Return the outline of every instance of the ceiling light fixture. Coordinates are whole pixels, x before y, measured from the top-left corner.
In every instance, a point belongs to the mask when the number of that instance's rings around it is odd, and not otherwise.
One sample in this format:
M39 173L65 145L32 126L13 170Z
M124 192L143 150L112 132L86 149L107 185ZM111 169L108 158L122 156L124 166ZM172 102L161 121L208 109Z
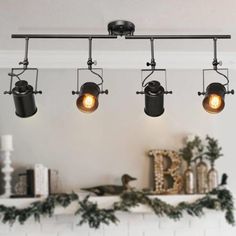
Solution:
M95 111L98 107L99 103L98 98L99 98L99 94L108 94L108 90L103 90L103 69L99 68L92 68L92 65L97 63L96 62L92 60L92 38L89 38L89 57L87 62L88 68L83 68L77 69L77 89L76 91L72 91L73 96L75 94L79 95L76 102L77 108L81 111L87 113L91 113ZM79 72L82 70L88 70L93 74L100 78L101 82L100 83L88 82L84 83L79 90ZM94 71L96 70L100 70L102 74L100 74Z
M156 62L154 56L154 39L152 38L150 39L151 45L151 62L147 62L146 66L151 66L151 69L143 69L141 70L142 90L135 93L140 94L144 94L145 96L145 106L144 111L148 116L155 117L161 116L164 112L164 94L170 94L173 92L171 91L167 91L167 81L166 70L164 69L156 69ZM160 82L154 80L147 82L148 78L155 72L164 72L165 74L165 89L161 86ZM143 80L143 73L146 73L144 72L149 72L149 73Z
M220 112L224 109L225 105L225 95L228 94L234 94L234 90L230 90L229 87L229 75L228 70L227 68L223 68L219 69L217 65L222 65L222 62L217 60L217 38L213 38L214 48L214 58L212 63L213 67L213 69L204 69L203 72L203 92L198 92L198 96L203 95L205 96L202 103L203 107L207 112L212 114L216 114ZM218 82L214 82L208 85L205 91L205 73L209 71L214 71L219 75L225 78L227 83L223 84L222 84Z
M28 68L29 63L28 58L28 57L29 38L25 38L25 57L23 61L19 63L19 65L23 65L23 68L13 68L11 69L11 73L7 74L10 76L10 87L9 91L5 91L4 94L9 94L9 95L13 94L13 98L15 106L15 111L16 115L22 118L25 118L33 116L37 111L37 107L36 107L34 94L42 94L42 92L37 90L38 76L38 69L36 68ZM21 80L20 78L25 72L30 70L36 72L35 91L34 88L25 80ZM15 83L15 87L13 89L12 87L13 79L16 78L19 80ZM21 71L17 73L14 72L17 71Z
M226 78L227 82L224 84L214 82L205 89L205 82L204 73L208 70L203 70L203 92L197 93L200 95L206 95L203 101L203 105L206 110L211 113L218 113L223 109L225 104L224 100L225 94L234 94L233 90L229 91L228 69L218 69L217 67L219 63L216 57L216 40L221 39L230 39L231 35L134 35L135 26L131 21L117 20L118 21L113 21L108 24L108 34L36 34L13 34L11 38L24 38L26 41L26 54L25 59L23 62L23 68L13 68L10 74L11 78L10 86L10 90L4 93L13 94L16 108L16 114L21 117L28 117L34 114L37 110L34 101L34 94L42 92L37 91L38 70L33 68L30 70L36 70L36 77L35 92L33 89L26 81L22 82L17 82L15 89L12 89L12 82L14 77L16 77L20 80L19 76L23 74L27 70L31 68L27 68L28 64L28 43L29 39L89 39L89 51L88 68L85 68L101 79L101 83L87 82L79 88L79 72L84 69L77 69L77 90L71 93L79 95L76 104L79 109L84 112L90 113L96 110L98 106L98 102L99 94L108 93L108 90L103 91L103 70L101 69L101 74L95 72L96 68L92 68L93 63L91 54L92 52L92 39L114 39L120 36L125 36L125 39L134 39L138 40L149 39L151 42L151 62L146 64L152 68L141 70L141 73L150 72L142 81L142 91L136 94L145 94L145 113L150 116L156 117L161 115L164 111L164 94L172 93L167 91L166 69L155 69L156 64L154 57L154 40L162 40L201 39L214 39L214 53L213 70L219 74ZM165 72L165 89L161 86L160 82L153 80L146 83L147 79L156 71ZM14 73L14 70L21 70L19 74ZM220 72L220 70L226 70L226 74Z

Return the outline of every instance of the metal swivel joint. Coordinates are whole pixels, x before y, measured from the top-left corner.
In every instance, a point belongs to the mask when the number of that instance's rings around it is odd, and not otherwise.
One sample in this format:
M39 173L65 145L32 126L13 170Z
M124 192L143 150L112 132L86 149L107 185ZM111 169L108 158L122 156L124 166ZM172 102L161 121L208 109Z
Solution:
M156 65L155 59L153 58L152 57L151 62L147 62L146 64L147 66L151 66L152 69L155 69Z

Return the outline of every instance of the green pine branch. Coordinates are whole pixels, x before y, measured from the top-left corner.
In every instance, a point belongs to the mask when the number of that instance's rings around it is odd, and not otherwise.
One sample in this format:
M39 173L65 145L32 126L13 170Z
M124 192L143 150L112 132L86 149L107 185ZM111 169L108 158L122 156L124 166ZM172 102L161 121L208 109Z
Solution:
M185 146L181 149L179 151L179 155L187 162L188 166L192 163L191 162L195 161L199 158L202 158L203 154L204 147L201 140L198 136L195 136L194 140L186 142ZM195 149L198 152L194 153Z
M206 138L207 142L207 146L206 147L207 151L205 153L206 158L210 161L211 165L214 165L215 161L220 157L224 155L221 153L222 149L218 144L218 140L215 139L208 136Z

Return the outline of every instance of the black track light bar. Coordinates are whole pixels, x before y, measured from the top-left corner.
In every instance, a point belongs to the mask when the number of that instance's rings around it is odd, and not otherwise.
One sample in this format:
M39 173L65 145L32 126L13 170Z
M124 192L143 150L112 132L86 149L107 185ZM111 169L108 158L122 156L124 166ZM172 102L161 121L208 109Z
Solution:
M118 37L115 35L107 35L85 34L13 34L12 33L11 38L25 38L32 39L30 38L39 39L90 39L88 38L95 39L114 39Z
M12 33L11 38L15 38L42 39L90 39L88 38L95 39L115 39L119 36L115 35L106 35L86 34L13 34ZM232 35L129 35L124 37L127 39L230 39Z
M126 39L230 39L231 37L231 35L134 35L130 36L125 36Z

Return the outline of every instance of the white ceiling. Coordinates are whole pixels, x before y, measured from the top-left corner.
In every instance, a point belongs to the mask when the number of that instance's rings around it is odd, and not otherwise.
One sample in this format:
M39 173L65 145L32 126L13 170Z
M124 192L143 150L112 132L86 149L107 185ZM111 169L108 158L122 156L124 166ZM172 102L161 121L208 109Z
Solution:
M0 50L16 50L23 49L24 41L17 39L10 39L11 33L107 33L107 23L113 20L120 19L131 20L136 26L136 34L224 34L232 34L232 40L223 40L219 42L219 49L223 51L236 51L236 29L235 25L236 19L236 0L230 0L221 1L217 0L122 0L22 0L0 0ZM157 41L156 49L167 51L208 51L212 50L212 42L208 40L177 40ZM31 40L31 49L44 50L84 50L87 46L87 41L83 40ZM98 50L144 50L149 49L149 41L135 41L120 39L118 40L98 40L94 43L94 47Z

